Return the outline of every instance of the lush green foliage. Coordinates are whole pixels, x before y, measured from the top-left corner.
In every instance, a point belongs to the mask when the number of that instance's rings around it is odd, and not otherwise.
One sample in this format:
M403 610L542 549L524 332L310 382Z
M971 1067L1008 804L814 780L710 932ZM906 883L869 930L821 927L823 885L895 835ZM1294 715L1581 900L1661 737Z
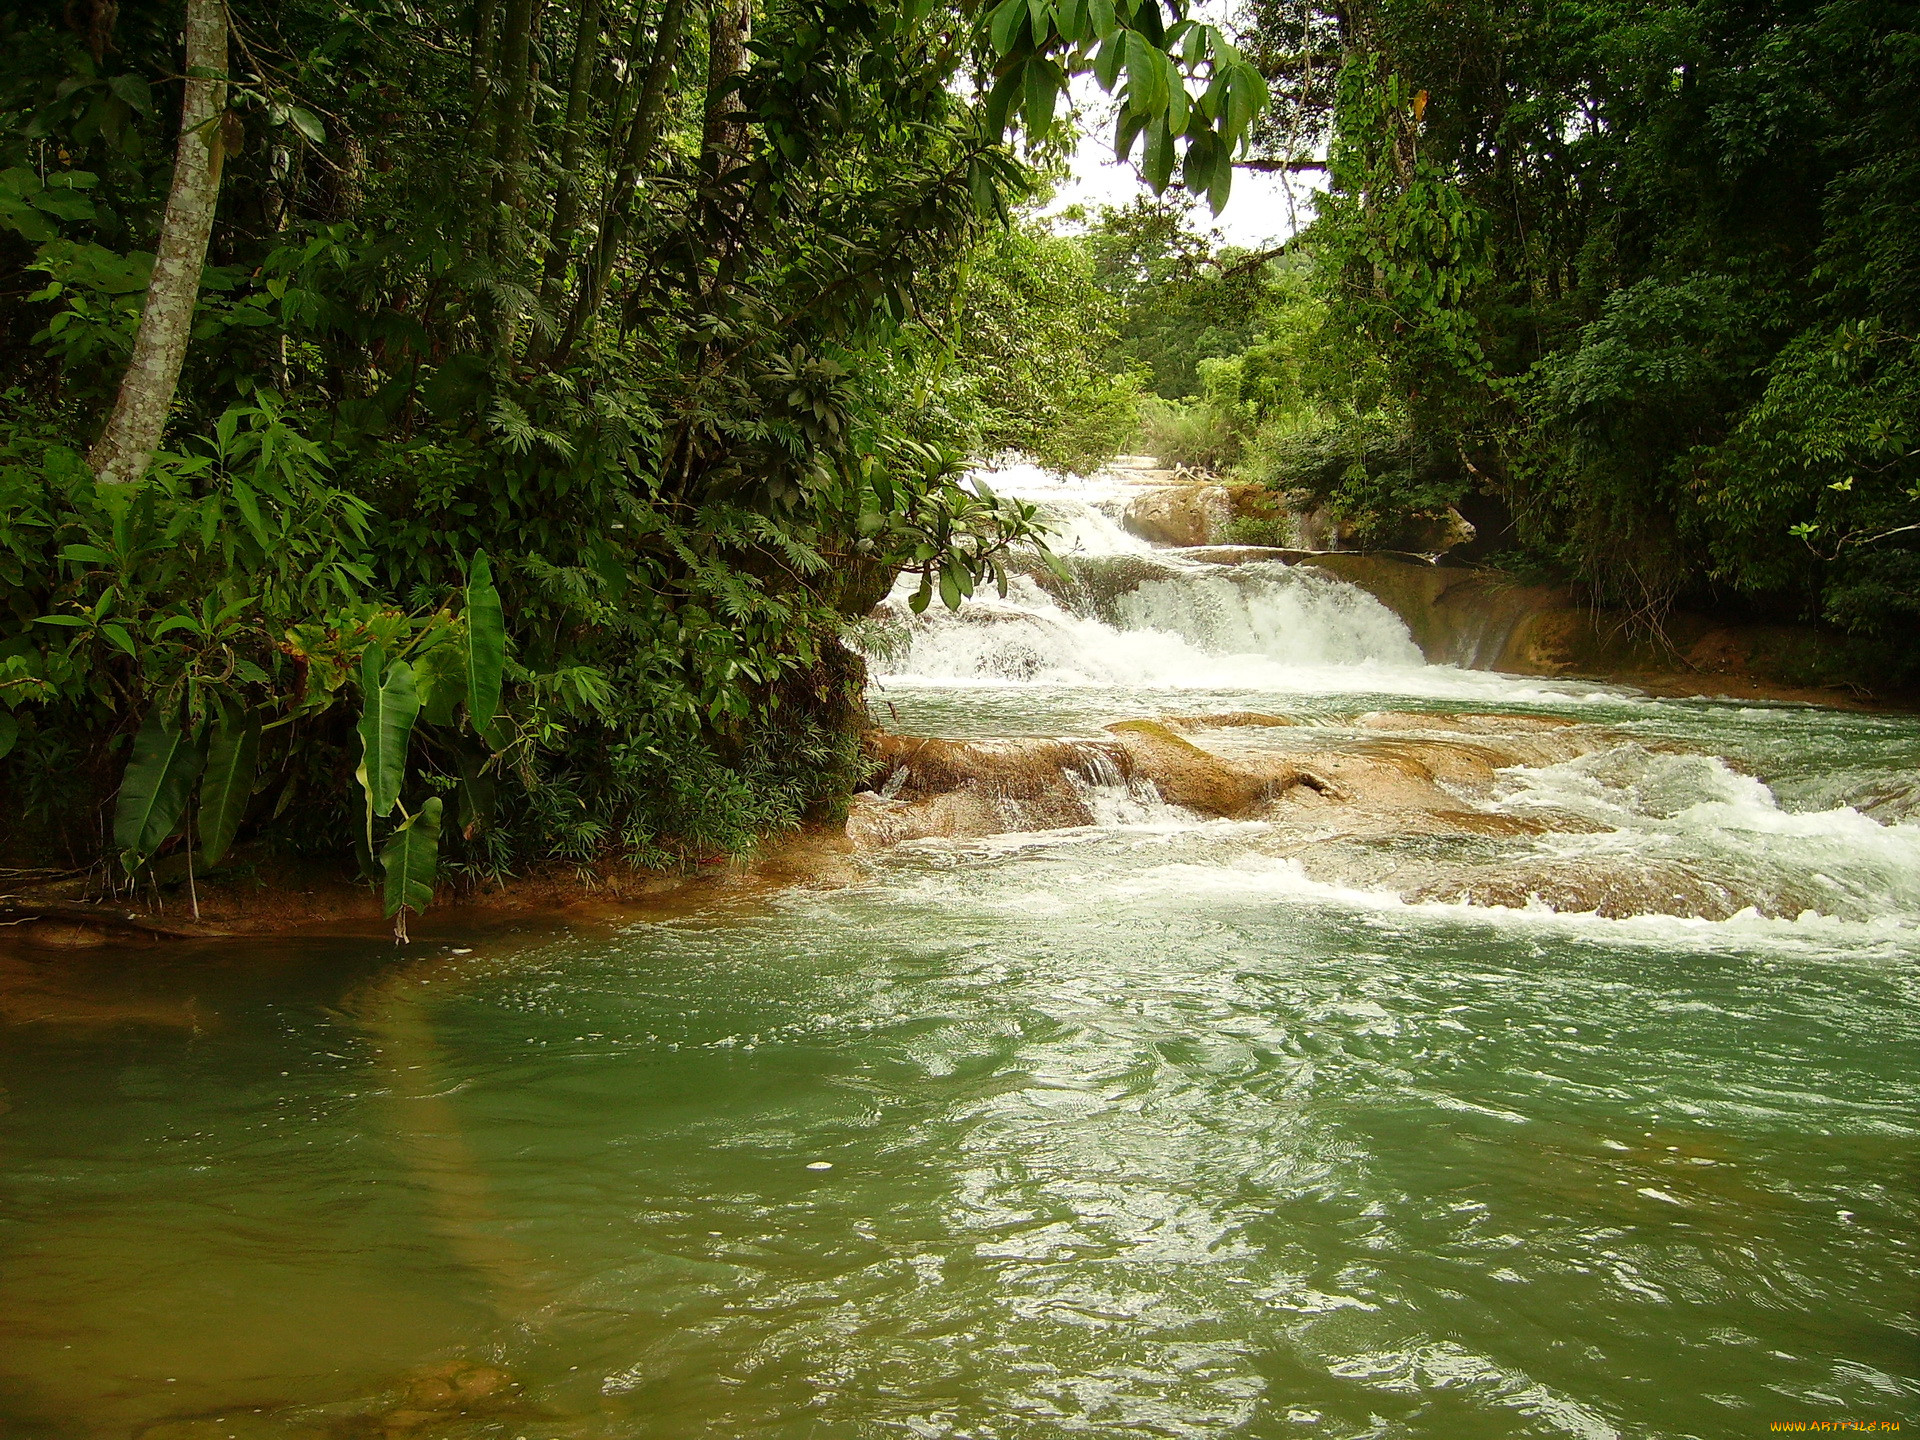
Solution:
M1037 174L1004 140L1012 116L1044 148L1068 74L1098 71L1165 184L1176 152L1193 187L1224 198L1228 155L1261 101L1263 84L1216 28L1190 23L1177 3L868 6L851 0L708 1L696 28L682 2L237 3L220 202L168 444L136 486L101 485L81 458L132 352L175 149L181 22L178 0L82 1L0 10L0 252L5 424L0 429L0 805L30 817L9 848L84 864L115 853L134 869L197 838L206 864L249 836L386 871L390 911L418 905L434 867L481 875L553 858L587 865L614 851L649 866L730 851L843 798L856 774L859 667L836 638L905 569L923 577L919 602L958 604L1038 531L1032 509L960 482L968 442L1029 445L1065 462L1100 450L1125 423L1131 390L1088 361L992 373L985 331L1087 286L1081 262L1034 233L1005 230ZM1102 413L1072 436L1057 420Z
M1913 663L1908 634L1920 603L1920 268L1920 37L1911 5L1855 0L1788 6L1720 0L1599 0L1548 10L1491 0L1462 7L1421 0L1373 0L1351 9L1256 6L1257 43L1278 100L1264 139L1328 144L1331 185L1310 236L1329 317L1325 344L1358 347L1379 367L1380 390L1353 410L1375 432L1372 494L1335 494L1349 506L1409 509L1480 494L1511 508L1515 556L1585 579L1600 599L1630 607L1652 622L1675 599L1742 602L1778 617L1822 618L1886 642L1897 664Z
M1114 365L1120 308L1097 284L1086 245L1028 220L988 242L967 264L948 324L954 347L939 358L940 374L953 393L952 410L978 418L970 448L984 454L1015 450L1057 469L1083 474L1110 459L1128 443L1136 427L1140 385L1136 374Z

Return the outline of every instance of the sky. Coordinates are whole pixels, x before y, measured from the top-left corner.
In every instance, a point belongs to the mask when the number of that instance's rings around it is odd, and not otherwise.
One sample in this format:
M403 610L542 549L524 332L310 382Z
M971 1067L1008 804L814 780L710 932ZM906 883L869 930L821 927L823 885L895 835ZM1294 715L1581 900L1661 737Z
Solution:
M1220 217L1212 218L1204 201L1195 202L1195 218L1201 230L1218 229L1228 244L1257 249L1283 241L1312 220L1311 194L1322 182L1318 175L1285 175L1236 170L1228 203ZM1114 160L1110 102L1090 77L1077 77L1073 89L1075 108L1082 120L1082 136L1072 162L1072 179L1062 185L1043 213L1054 216L1076 204L1093 211L1103 204L1126 205L1137 195L1151 195L1135 165L1118 163Z

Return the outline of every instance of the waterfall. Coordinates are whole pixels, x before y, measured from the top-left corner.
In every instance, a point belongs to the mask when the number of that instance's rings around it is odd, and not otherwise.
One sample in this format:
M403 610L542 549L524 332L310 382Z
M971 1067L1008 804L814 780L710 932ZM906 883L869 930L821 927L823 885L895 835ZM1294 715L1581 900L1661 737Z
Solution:
M990 477L993 489L1036 503L1053 531L1052 546L1069 574L1064 585L1038 565L1013 581L1005 598L983 593L952 613L937 605L914 617L907 604L918 580L908 576L882 606L877 624L862 642L877 671L891 680L1156 687L1291 688L1308 672L1333 667L1418 669L1424 660L1405 624L1371 594L1343 580L1282 564L1224 565L1201 562L1132 536L1119 521L1137 485L1121 477L1073 481L1021 465Z

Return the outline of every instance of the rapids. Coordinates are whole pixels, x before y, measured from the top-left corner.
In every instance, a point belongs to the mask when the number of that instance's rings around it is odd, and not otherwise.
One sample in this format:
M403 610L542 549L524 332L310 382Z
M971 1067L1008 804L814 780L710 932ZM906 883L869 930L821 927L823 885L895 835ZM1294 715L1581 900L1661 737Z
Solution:
M1318 573L1160 551L1124 531L1125 475L1083 483L1017 470L992 481L1049 507L1071 579L1033 567L1007 594L914 618L899 593L863 628L877 718L902 738L899 763L855 819L924 808L929 765L1054 757L1046 806L983 790L972 830L870 845L849 884L735 892L636 922L391 947L319 939L67 958L34 983L114 995L124 1011L56 1005L0 1034L0 1434L32 1440L828 1437L1539 1437L1721 1439L1792 1421L1920 1419L1915 1043L1920 1035L1920 724L1914 717L1696 700L1427 664L1402 623L1370 596ZM1222 776L1316 766L1332 779L1229 812L1171 800L1148 763L1185 745ZM1356 814L1357 776L1421 756L1429 810ZM1244 711L1289 724L1195 723Z

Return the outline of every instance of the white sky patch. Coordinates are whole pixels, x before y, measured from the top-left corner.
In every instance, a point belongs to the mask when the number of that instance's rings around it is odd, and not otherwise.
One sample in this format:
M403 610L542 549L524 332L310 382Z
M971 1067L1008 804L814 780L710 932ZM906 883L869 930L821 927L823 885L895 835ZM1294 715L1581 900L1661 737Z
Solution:
M1278 244L1313 221L1313 192L1324 187L1325 177L1319 173L1286 175L1235 169L1228 205L1219 217L1212 217L1204 199L1192 201L1193 219L1200 230L1216 229L1227 243L1252 250ZM1151 194L1136 165L1116 162L1113 147L1113 102L1090 76L1079 76L1071 83L1074 106L1081 123L1081 137L1071 163L1071 177L1061 185L1041 214L1052 218L1077 204L1093 215L1103 205L1126 206L1137 196ZM1133 156L1137 162L1145 144L1137 142ZM1171 186L1168 195L1185 194Z

